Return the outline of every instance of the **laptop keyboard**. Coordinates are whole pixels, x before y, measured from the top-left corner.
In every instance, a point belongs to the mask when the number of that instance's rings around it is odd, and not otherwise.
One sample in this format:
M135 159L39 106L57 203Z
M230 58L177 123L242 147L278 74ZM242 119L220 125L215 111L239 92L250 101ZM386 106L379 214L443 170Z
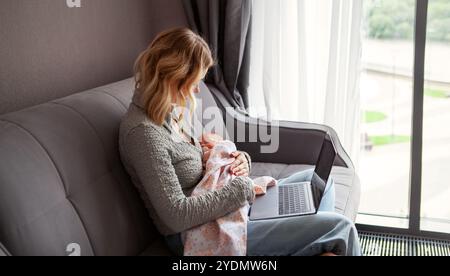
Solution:
M305 185L280 185L279 188L279 215L285 215L294 214L302 212L307 209L305 203Z

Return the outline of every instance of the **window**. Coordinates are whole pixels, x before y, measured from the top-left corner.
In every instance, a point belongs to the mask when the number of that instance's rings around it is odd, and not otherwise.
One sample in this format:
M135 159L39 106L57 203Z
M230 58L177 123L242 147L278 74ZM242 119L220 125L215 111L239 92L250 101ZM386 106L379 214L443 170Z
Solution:
M445 179L450 169L450 131L447 126L450 122L450 65L445 61L450 60L450 2L446 0L364 0L365 15L364 19L363 66L364 70L361 85L363 113L361 175L363 186L361 214L358 218L360 223L393 227L408 228L408 233L442 236L450 232L450 186ZM422 74L423 49L425 24L427 24L424 74ZM420 86L424 77L424 87ZM412 115L412 110L418 111Z
M421 226L422 230L450 233L450 184L448 177L450 170L450 67L450 0L429 0L427 32L427 41L425 63L425 88L423 128L423 158L422 191Z
M362 113L361 120L361 134L362 142L359 173L362 184L362 193L359 222L386 226L408 228L410 176L412 123L413 89L414 35L415 0L364 0L362 57L361 96Z

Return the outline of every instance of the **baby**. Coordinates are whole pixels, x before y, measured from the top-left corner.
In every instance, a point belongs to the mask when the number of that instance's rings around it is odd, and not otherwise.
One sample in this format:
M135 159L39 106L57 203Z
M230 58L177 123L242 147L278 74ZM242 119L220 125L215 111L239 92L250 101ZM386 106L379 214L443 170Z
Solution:
M206 163L209 158L211 151L216 144L221 141L223 141L223 138L219 135L212 133L204 133L199 139L199 141L203 151L203 159L202 157L203 163L204 168L206 164Z
M206 170L206 164L211 154L213 148L220 142L224 141L220 135L213 133L204 133L199 139L199 141L203 151L203 166ZM253 179L254 188L257 195L265 195L268 187L275 186L277 182L274 178L265 176Z
M246 256L247 225L249 205L248 204L235 211L215 220L183 232L182 238L184 245L184 255L189 256ZM205 169L205 173L202 179L193 191L191 196L198 196L208 192L221 189L232 181L236 177L229 169L235 160L232 153L237 151L234 143L230 141L224 140L218 135L209 133L203 135L199 140L203 150L203 161ZM270 177L260 177L252 181L255 194L260 195L265 194L268 186L276 185L276 180Z

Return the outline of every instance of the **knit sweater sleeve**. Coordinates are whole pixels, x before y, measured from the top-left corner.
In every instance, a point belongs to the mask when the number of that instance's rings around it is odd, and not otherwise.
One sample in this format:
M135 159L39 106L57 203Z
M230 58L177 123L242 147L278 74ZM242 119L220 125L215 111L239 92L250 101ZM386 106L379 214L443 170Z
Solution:
M126 139L128 157L132 164L140 181L158 216L165 225L174 232L178 233L221 217L241 207L254 198L251 180L245 177L237 177L228 185L219 190L207 193L200 196L192 197L186 197L183 192L170 157L169 150L166 139L156 131L143 126L138 126L129 132Z

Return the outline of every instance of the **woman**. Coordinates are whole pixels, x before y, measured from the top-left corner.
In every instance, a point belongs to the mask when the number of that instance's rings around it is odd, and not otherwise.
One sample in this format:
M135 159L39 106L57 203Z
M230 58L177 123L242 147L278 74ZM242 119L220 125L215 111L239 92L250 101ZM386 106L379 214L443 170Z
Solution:
M182 254L183 247L180 236L183 231L219 218L253 201L255 196L249 176L251 165L250 156L242 151L231 154L237 159L232 165L232 171L237 177L223 189L196 197L190 197L190 193L203 176L202 148L200 142L185 131L183 125L184 119L176 114L175 106L194 108L194 94L200 92L199 83L214 64L210 49L205 41L187 28L177 28L160 33L147 49L138 58L135 65L135 93L129 109L120 126L120 154L126 169L144 201L151 217L161 234L165 236L169 246L175 253ZM248 255L288 255L292 254L313 255L332 253L337 254L359 254L357 235L352 222L340 215L322 212L315 216L255 222L248 222ZM330 182L322 205L328 203L331 212L334 207L334 190ZM311 178L311 170L293 176L280 182L280 184Z

